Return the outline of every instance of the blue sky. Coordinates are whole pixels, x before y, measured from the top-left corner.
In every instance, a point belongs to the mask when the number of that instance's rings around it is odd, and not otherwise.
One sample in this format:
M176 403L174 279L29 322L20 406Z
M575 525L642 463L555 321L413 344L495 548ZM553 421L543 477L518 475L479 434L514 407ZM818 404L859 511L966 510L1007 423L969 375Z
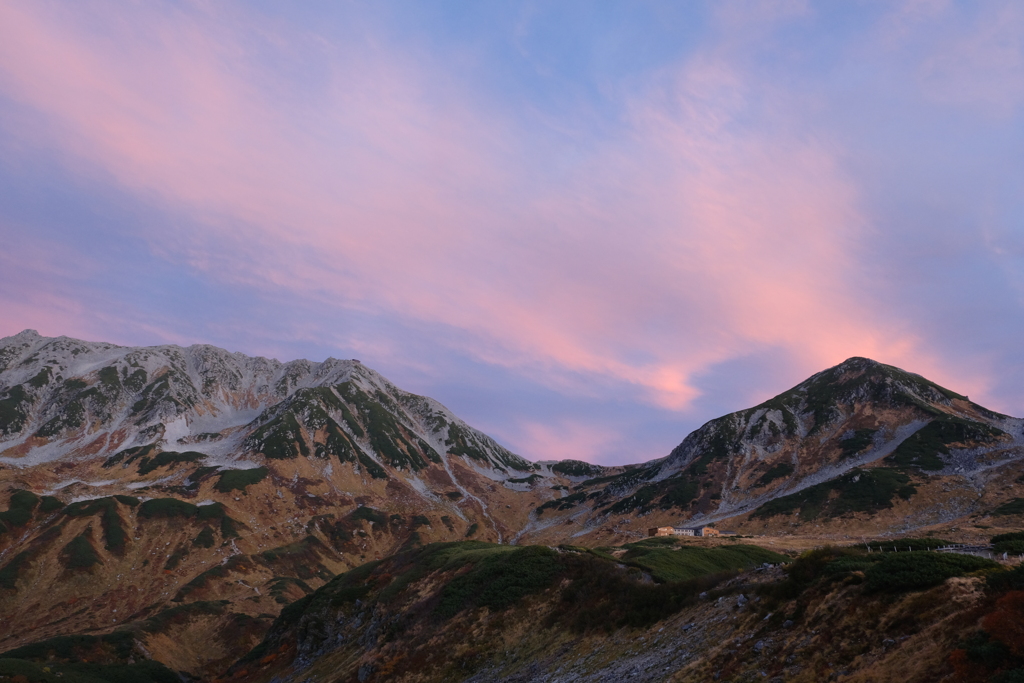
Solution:
M1015 3L914 2L558 3L5 3L0 17L0 336L27 329L131 345L208 343L283 360L357 357L408 390L430 395L529 459L576 457L610 465L660 457L706 420L754 404L851 355L869 356L925 375L1004 413L1024 415L1024 314L1024 8Z

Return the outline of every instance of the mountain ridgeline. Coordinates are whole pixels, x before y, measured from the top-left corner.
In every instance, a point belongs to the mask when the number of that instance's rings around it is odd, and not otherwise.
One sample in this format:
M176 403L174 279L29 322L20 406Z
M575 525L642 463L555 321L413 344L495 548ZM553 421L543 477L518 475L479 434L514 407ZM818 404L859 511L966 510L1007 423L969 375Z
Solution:
M383 476L377 466L360 457L356 441L366 439L376 459L397 469L423 470L429 462L440 463L439 444L494 468L530 469L530 464L454 417L437 402L401 391L357 361L294 362L286 363L234 354L209 346L132 349L59 338L49 341L28 330L0 344L0 432L4 458L26 458L31 462L49 461L68 455L79 459L91 448L105 453L149 445L187 445L198 452L261 456L271 459L290 459L302 456L335 457Z
M1024 506L1015 489L1024 479L1024 421L996 413L919 376L863 358L852 358L753 408L716 418L689 435L666 457L634 465L607 468L573 460L533 462L509 451L432 399L405 392L356 360L276 362L208 346L131 348L26 332L0 340L0 507L0 616L0 652L54 637L98 638L80 647L112 651L104 639L123 632L169 669L202 678L219 674L263 639L283 606L312 595L340 575L395 557L416 557L437 542L476 542L533 547L609 548L645 538L648 526L711 524L750 535L880 536L1020 518ZM555 574L580 570L559 560ZM479 547L480 558L501 552Z
M647 464L642 472L629 473L629 485L641 479L649 482L629 497L613 504L619 509L689 508L705 515L721 516L751 509L777 494L805 487L810 482L832 479L861 465L899 469L914 468L927 472L977 470L1017 455L1022 422L973 404L966 398L910 373L863 358L852 358L753 408L714 419L687 437L667 458Z

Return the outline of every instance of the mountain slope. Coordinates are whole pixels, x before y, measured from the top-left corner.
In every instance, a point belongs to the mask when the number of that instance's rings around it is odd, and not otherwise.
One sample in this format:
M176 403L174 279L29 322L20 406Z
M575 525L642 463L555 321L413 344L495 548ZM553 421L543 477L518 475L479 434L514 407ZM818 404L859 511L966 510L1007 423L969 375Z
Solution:
M342 572L434 541L477 540L502 543L605 546L643 538L649 526L711 522L748 534L806 537L809 546L834 538L958 527L969 541L971 525L996 526L1020 522L1024 501L1015 494L1024 473L1023 421L995 413L919 376L863 358L852 358L755 407L712 420L691 434L665 458L611 469L577 461L530 463L464 422L436 401L403 391L358 361L329 359L321 363L253 358L208 346L132 348L44 336L27 331L0 341L0 493L0 589L0 614L8 615L0 632L0 650L63 634L104 634L128 628L155 658L176 670L209 677L257 643L285 603L304 597Z
M755 407L714 419L686 437L668 456L618 474L592 478L573 487L572 495L556 506L539 509L525 538L546 539L569 520L576 525L575 542L599 536L610 519L645 517L644 526L688 521L696 524L722 522L748 532L764 528L766 519L789 525L845 518L837 527L845 527L857 515L872 517L870 533L897 529L886 515L899 506L900 529L911 511L918 526L936 524L990 508L1006 499L986 484L993 479L1010 482L1019 476L1024 455L1024 422L989 410L921 377L865 358L852 358ZM946 497L931 495L934 488L945 489Z

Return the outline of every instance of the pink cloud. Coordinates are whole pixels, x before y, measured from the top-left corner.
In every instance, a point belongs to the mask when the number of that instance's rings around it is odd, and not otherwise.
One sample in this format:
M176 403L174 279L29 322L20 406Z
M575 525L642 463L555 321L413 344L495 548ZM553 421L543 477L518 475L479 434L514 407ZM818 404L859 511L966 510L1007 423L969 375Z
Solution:
M650 403L682 411L700 394L692 379L706 369L755 348L785 347L808 374L851 355L867 355L933 373L940 367L915 337L857 293L855 247L866 231L855 184L841 170L842 149L799 128L801 101L757 83L722 50L711 49L622 97L631 119L621 135L594 143L589 160L541 192L523 179L538 172L539 142L507 115L483 105L426 56L365 42L347 47L264 23L254 15L217 16L217 9L8 4L0 6L0 89L39 116L24 135L63 150L70 165L86 174L108 174L121 186L198 219L175 234L148 232L154 250L215 277L264 291L283 290L342 309L383 312L458 330L453 345L487 362L508 366L570 391L587 391L581 377L632 384ZM540 453L593 453L593 429L532 427L527 428ZM277 63L319 66L311 84L295 85ZM755 107L762 123L757 129L741 123ZM84 21L87 16L123 16L116 22Z
M543 454L543 459L574 459L600 464L612 464L602 462L602 456L607 457L620 442L621 436L613 430L603 429L594 425L573 420L561 420L554 424L544 424L533 422L526 422L519 425L513 436L519 448L525 453ZM621 464L625 462L634 462L650 459L651 454L631 452L626 449L613 455L614 464Z

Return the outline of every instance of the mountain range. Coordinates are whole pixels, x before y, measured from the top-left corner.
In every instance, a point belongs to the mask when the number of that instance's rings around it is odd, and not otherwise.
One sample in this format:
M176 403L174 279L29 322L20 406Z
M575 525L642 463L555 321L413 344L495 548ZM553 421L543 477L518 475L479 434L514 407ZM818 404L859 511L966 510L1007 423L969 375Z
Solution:
M357 360L289 361L250 357L205 345L135 348L25 332L0 340L0 498L8 501L0 520L0 652L67 635L96 638L102 660L111 633L131 634L119 661L153 660L202 680L218 675L264 640L284 606L308 599L340 575L444 542L468 540L527 547L605 548L638 541L654 526L713 524L779 550L836 541L939 533L967 541L983 537L989 529L1019 522L1024 505L1016 490L1024 478L1024 420L993 412L918 375L863 358L852 358L759 405L709 421L662 458L616 468L572 460L531 462L470 426L435 400L405 392Z

